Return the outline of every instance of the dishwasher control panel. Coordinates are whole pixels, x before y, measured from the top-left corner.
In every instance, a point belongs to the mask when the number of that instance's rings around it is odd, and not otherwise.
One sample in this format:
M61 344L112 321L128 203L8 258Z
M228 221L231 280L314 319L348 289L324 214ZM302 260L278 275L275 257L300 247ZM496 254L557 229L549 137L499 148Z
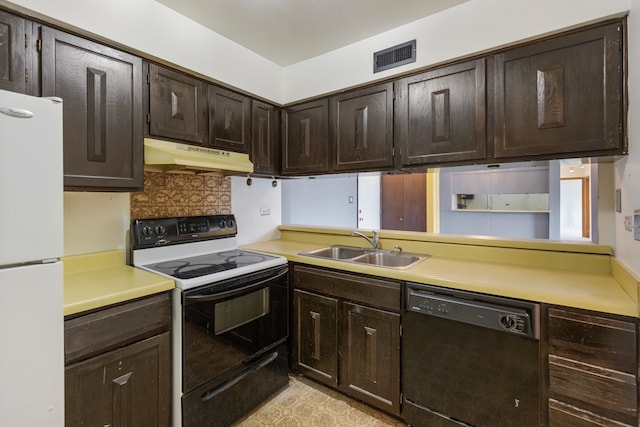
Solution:
M506 298L493 297L483 300L474 294L461 291L457 292L462 296L435 293L429 289L424 289L424 286L416 287L412 285L407 285L405 305L405 310L431 316L439 317L505 332L534 338L538 338L537 320L539 309L536 303L518 302L520 306L505 305L504 302L511 302Z

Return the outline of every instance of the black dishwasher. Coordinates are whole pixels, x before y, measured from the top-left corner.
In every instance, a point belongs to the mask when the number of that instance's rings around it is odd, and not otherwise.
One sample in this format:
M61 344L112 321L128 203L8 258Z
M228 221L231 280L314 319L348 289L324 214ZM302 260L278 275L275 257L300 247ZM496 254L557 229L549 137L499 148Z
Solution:
M438 427L461 426L490 427L539 427L541 422L540 411L540 378L539 305L535 303L407 282L404 294L402 360L403 417L412 426Z

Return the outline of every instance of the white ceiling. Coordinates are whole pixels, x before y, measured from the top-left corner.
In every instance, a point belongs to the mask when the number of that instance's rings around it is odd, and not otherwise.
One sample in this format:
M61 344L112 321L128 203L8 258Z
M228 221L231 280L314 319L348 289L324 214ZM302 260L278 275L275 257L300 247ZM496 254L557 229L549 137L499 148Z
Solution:
M277 64L286 66L328 52L463 3L469 0L156 0L159 2Z

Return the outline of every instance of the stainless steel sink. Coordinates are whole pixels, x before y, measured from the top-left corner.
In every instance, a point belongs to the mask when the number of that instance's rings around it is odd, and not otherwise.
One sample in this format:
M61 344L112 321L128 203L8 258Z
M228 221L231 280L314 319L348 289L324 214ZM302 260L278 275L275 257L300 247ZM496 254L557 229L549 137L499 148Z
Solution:
M299 253L301 255L340 261L364 264L374 266L398 269L408 269L421 261L430 257L430 255L395 252L377 249L378 250L338 245L333 245Z
M382 251L376 251L353 258L352 261L362 263L384 267L399 268L408 268L414 264L425 258L423 257L410 254L405 254Z
M339 260L351 259L362 255L366 253L372 251L362 248L346 246L337 246L333 246L325 247L310 251L299 253L302 255Z

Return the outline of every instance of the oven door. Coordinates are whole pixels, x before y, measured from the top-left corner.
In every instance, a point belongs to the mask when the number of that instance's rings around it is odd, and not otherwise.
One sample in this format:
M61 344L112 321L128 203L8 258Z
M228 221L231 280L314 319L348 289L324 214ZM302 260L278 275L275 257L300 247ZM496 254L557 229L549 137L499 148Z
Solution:
M206 384L209 389L214 390L219 385L233 380L238 371L265 352L286 340L288 333L288 300L287 277L288 269L285 265L200 287L183 292L183 392L186 393Z

